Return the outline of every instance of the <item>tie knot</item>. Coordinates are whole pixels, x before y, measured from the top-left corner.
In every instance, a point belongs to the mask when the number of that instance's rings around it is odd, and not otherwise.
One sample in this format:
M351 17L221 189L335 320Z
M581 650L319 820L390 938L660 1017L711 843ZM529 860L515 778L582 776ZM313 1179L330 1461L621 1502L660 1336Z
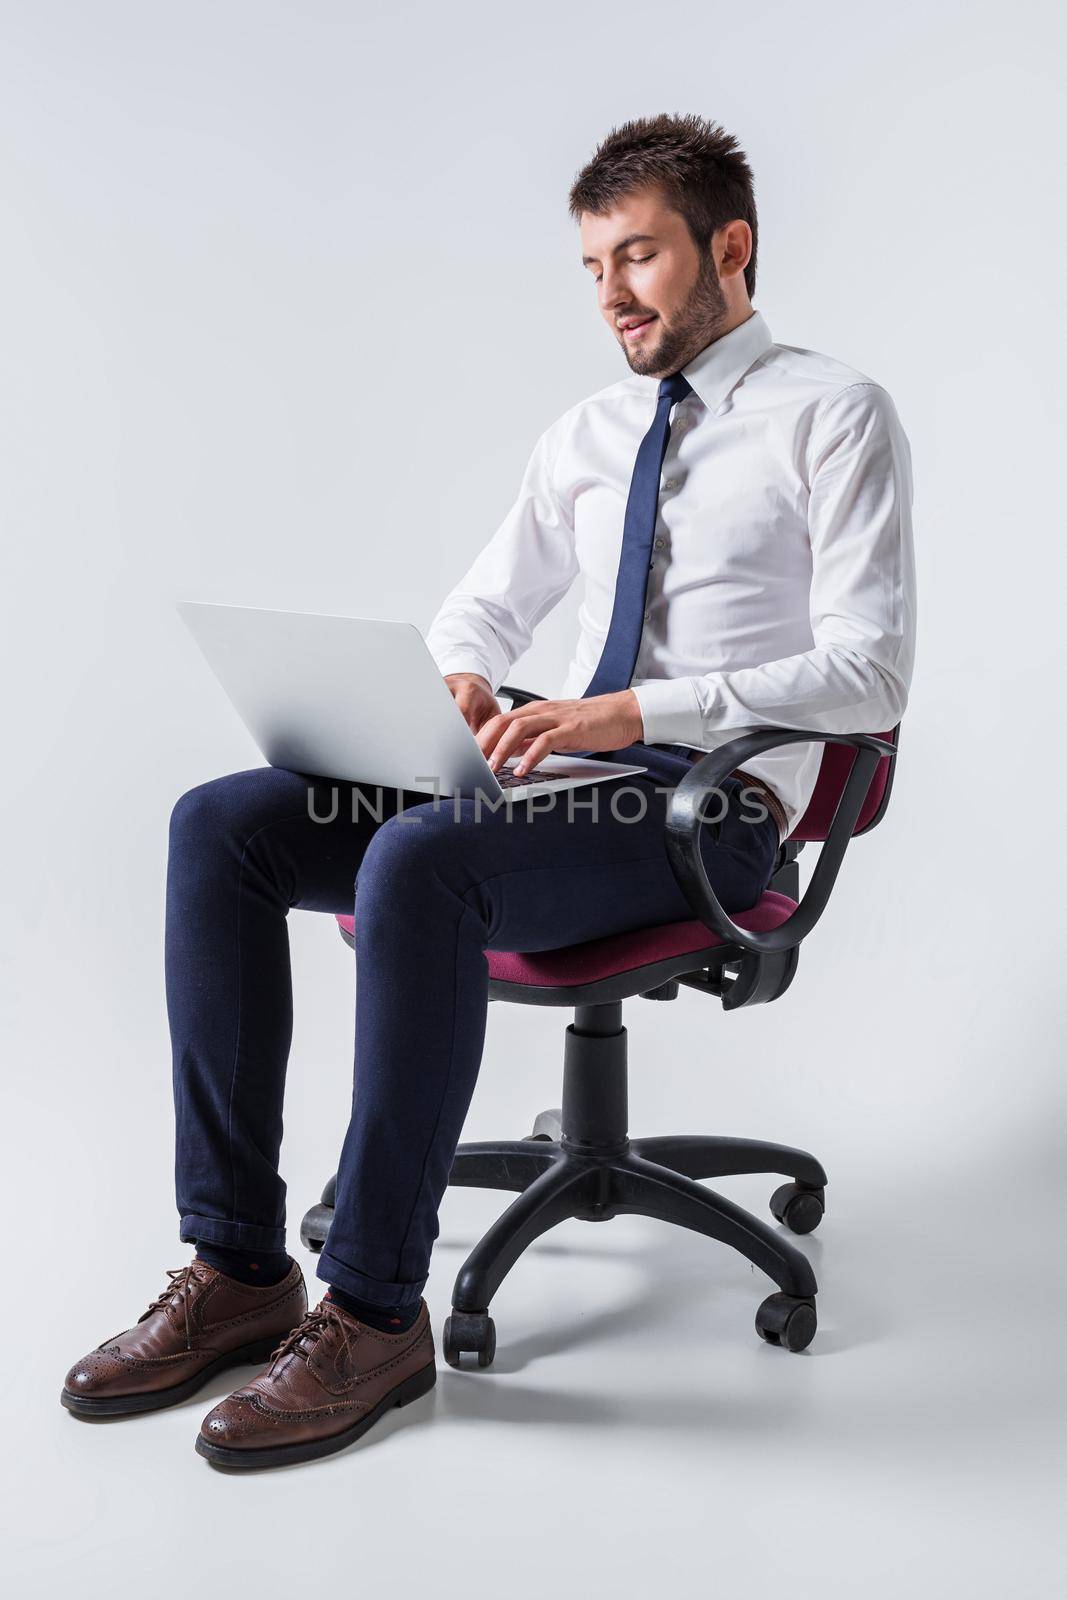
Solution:
M669 397L671 404L676 403L692 392L690 383L680 371L667 377L660 382L658 399L662 400L665 396Z

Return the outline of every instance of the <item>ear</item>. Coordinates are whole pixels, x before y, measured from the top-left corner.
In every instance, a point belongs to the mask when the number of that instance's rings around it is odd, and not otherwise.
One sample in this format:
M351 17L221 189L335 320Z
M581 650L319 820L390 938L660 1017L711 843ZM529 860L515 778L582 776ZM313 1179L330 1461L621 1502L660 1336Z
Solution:
M721 279L734 278L742 274L750 259L752 251L752 232L748 223L740 219L736 219L717 230L713 238L713 245L715 265Z

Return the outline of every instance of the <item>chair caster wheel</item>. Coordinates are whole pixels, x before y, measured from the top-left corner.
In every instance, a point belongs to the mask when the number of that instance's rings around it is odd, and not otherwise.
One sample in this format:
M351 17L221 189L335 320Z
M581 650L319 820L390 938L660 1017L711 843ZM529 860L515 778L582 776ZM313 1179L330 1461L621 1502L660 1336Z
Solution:
M770 1209L774 1217L796 1234L809 1234L821 1223L825 1210L825 1189L804 1188L796 1183L788 1183L779 1187L770 1198Z
M535 1119L534 1126L529 1138L557 1142L561 1139L561 1125L562 1111L558 1108L541 1112Z
M300 1230L301 1241L308 1250L315 1254L321 1253L332 1222L334 1213L332 1205L319 1204L310 1208L302 1220Z
M496 1347L495 1323L487 1313L466 1313L453 1311L444 1324L442 1346L446 1362L453 1367L460 1367L460 1358L463 1353L476 1353L479 1368L488 1367L494 1359Z
M756 1331L767 1343L780 1346L792 1352L799 1352L811 1344L817 1328L817 1316L814 1301L776 1292L768 1298L758 1308L755 1321Z

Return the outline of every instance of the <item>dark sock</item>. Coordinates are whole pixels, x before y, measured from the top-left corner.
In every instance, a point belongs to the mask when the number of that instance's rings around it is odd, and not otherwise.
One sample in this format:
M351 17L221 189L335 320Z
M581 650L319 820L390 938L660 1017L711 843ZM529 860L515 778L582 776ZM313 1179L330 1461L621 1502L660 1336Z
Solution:
M270 1286L278 1283L286 1277L292 1266L292 1260L285 1251L255 1251L197 1241L196 1250L197 1258L216 1268L219 1272L244 1284Z
M421 1308L421 1301L405 1307L385 1307L365 1302L331 1285L328 1290L326 1298L336 1303L360 1321L380 1331L396 1334L407 1331L414 1323Z

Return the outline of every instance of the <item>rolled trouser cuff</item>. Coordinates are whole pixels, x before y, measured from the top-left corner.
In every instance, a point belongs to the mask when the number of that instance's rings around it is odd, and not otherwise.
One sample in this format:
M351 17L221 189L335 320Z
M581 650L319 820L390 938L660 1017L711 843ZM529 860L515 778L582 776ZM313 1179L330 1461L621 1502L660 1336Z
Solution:
M190 1214L181 1217L179 1238L184 1242L202 1242L242 1249L256 1249L266 1251L285 1251L286 1244L284 1227L273 1227Z
M375 1306L405 1308L419 1303L427 1278L414 1283L388 1283L352 1269L326 1250L320 1255L316 1270L317 1278Z

